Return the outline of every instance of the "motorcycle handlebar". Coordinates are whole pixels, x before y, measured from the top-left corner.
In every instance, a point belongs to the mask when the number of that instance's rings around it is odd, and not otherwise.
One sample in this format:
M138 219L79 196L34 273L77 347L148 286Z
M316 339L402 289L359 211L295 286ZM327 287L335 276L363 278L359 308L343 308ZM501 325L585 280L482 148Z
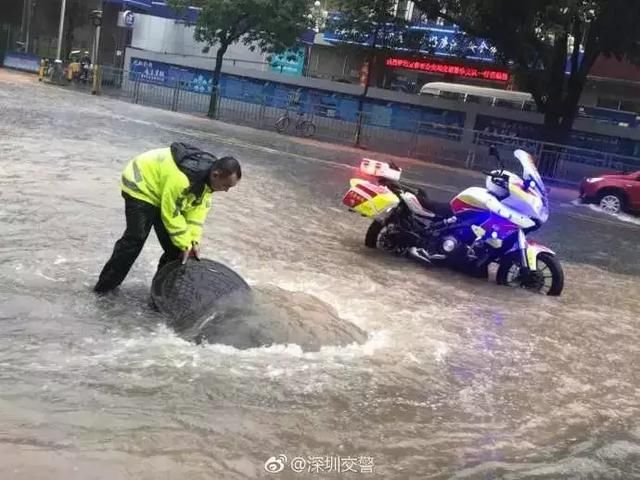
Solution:
M493 179L500 179L506 182L508 182L510 179L509 175L503 173L497 174L491 171L484 171L483 169L482 173L487 176L491 177Z

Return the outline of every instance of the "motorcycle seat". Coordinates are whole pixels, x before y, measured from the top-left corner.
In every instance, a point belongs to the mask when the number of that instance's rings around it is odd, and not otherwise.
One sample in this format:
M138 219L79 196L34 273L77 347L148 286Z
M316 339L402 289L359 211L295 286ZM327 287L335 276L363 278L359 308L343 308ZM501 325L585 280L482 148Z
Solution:
M419 195L417 197L423 207L424 208L432 212L438 216L447 218L453 216L453 211L449 203L445 202L438 202L428 198L427 196Z

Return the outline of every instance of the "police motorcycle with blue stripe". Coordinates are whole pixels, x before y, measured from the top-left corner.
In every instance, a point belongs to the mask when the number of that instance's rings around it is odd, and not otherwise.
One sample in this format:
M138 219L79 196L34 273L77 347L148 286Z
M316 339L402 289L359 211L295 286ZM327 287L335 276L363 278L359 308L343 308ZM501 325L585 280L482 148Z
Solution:
M520 148L512 153L523 173L519 175L505 169L497 149L491 146L490 153L497 161L497 169L483 172L486 177L485 187L468 187L447 203L432 201L424 190L399 181L403 170L394 164L364 158L360 165L360 172L364 178L351 178L351 187L341 202L352 211L373 219L365 238L365 246L416 259L425 264L445 266L481 278L488 278L490 264L497 264L496 282L501 285L523 288L550 296L560 296L564 287L564 275L562 267L553 250L530 239L528 235L538 230L549 220L548 192L531 155Z

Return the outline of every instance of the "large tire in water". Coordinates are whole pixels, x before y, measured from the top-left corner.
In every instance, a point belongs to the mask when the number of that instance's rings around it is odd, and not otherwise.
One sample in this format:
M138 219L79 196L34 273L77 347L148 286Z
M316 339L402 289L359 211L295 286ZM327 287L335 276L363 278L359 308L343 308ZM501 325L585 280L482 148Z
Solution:
M159 271L153 281L152 298L161 312L167 317L167 323L183 339L197 343L214 343L232 346L239 349L256 348L277 344L282 345L297 344L305 351L318 351L323 345L342 346L366 341L368 334L350 322L341 319L331 306L312 296L301 292L290 292L274 287L251 289L242 278L225 265L209 260L196 261L190 259L186 265L176 262L172 262Z
M499 267L496 276L496 281L499 285L512 286L518 286L532 290L551 296L560 296L564 287L564 273L561 264L555 256L547 252L541 252L537 258L537 267L538 271L543 277L539 279L543 282L533 282L528 285L510 278L510 274L514 273L514 269L520 265L520 253L514 253L504 258ZM547 287L546 281L550 279L550 283Z
M152 300L159 311L168 318L168 324L178 333L191 340L198 334L202 322L215 315L240 306L245 306L251 297L251 289L244 279L231 269L221 263L206 259L196 260L190 258L184 266L178 261L171 262L164 266L156 275L153 280L151 294Z

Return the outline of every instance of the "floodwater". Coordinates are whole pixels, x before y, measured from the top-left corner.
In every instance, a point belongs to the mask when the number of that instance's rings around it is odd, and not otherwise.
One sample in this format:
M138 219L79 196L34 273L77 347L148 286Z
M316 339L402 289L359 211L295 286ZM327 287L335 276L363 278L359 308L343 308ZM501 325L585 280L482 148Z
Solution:
M547 298L470 279L445 271L434 271L365 250L362 243L367 221L342 210L339 201L351 173L345 168L252 145L252 131L190 117L66 91L12 75L0 74L0 474L2 480L337 478L432 479L640 479L640 344L639 227L628 223L602 223L571 217L575 207L560 208L540 240L549 240L565 261L566 289L561 298ZM118 295L98 299L89 291L124 226L118 179L121 168L132 155L174 141L190 141L219 153L232 153L242 160L245 175L236 190L216 196L205 234L204 255L232 266L252 284L310 293L335 308L339 314L370 333L366 344L304 353L293 344L242 351L220 345L196 346L178 339L147 306L148 288L160 250L153 235Z

